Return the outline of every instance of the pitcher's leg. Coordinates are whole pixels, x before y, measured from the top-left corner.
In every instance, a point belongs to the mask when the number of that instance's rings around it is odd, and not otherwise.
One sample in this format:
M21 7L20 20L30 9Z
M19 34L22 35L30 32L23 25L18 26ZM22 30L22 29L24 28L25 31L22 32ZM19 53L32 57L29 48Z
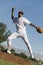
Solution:
M7 53L11 54L11 50L10 52L11 48L11 40L7 39L7 44L8 48Z
M32 51L32 49L27 37L27 35L25 35L23 39L26 44L30 54L31 59L32 58L34 58Z
M7 42L8 50L11 50L11 40L7 39Z
M7 42L8 48L7 52L10 54L11 54L11 50L10 52L11 48L11 41L12 39L16 39L17 38L19 34L15 32L15 33L12 34L8 37Z

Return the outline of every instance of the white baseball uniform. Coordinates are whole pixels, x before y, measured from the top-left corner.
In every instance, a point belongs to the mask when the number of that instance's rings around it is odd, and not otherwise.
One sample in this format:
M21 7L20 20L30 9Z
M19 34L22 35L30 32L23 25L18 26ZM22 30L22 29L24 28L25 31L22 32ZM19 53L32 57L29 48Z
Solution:
M13 20L13 24L14 22L16 26L16 32L15 32L8 37L8 50L11 50L11 40L13 39L17 39L15 38L21 37L24 41L27 46L28 49L30 53L30 55L33 59L32 49L28 40L26 32L26 24L31 24L31 22L24 17L16 18L14 16Z

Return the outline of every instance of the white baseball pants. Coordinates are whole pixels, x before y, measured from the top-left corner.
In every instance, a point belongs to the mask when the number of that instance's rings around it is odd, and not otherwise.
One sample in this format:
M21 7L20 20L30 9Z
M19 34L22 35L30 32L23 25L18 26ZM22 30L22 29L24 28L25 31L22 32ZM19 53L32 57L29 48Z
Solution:
M23 33L19 32L15 32L9 36L7 42L8 46L8 50L11 50L11 40L13 39L17 39L15 38L21 37L25 43L29 51L30 55L30 57L34 58L32 57L34 57L32 53L32 49L28 40L28 38L26 32L21 32Z

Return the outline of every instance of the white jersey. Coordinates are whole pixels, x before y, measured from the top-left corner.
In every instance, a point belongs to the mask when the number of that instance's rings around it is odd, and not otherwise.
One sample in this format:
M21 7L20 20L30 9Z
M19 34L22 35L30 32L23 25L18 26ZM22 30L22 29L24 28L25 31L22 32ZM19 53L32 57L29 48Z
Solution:
M14 16L13 21L15 23L17 31L20 31L18 32L26 30L26 23L29 24L31 23L29 20L24 17L16 18Z

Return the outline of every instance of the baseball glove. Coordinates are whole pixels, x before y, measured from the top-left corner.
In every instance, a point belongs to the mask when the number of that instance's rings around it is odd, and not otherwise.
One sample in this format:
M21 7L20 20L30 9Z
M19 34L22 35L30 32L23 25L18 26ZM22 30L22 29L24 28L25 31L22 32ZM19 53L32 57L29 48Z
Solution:
M42 28L38 27L37 26L36 30L38 33L42 33Z

